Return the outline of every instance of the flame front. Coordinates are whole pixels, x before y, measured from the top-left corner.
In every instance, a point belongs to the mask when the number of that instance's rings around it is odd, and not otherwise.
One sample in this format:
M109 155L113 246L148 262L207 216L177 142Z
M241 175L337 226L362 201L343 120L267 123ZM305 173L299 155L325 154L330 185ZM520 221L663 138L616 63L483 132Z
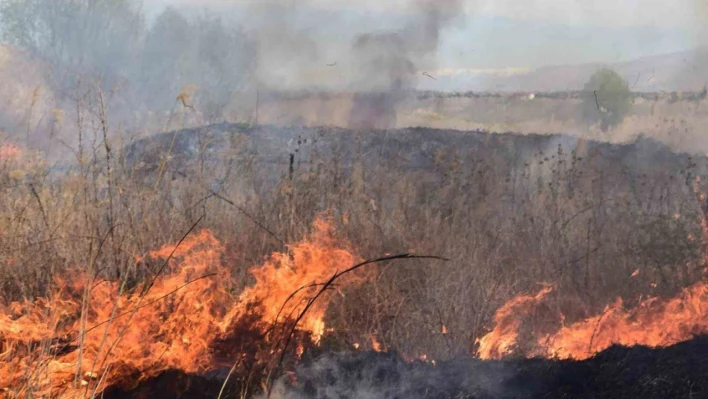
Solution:
M478 356L483 359L498 359L511 353L517 344L520 326L522 322L521 315L527 314L535 307L537 303L544 299L551 291L551 287L546 287L534 296L522 295L518 296L505 304L497 311L494 318L495 326L493 330L478 341L479 347L478 352Z
M303 299L313 296L320 288L319 286L306 287L306 285L326 281L339 269L340 271L360 261L347 247L333 238L333 227L327 222L321 219L315 221L315 232L310 241L302 242L290 249L289 253L274 253L263 266L251 268L249 273L255 278L256 283L242 292L238 303L259 304L263 320L272 323L277 322L278 318L286 318L296 316L305 306ZM317 342L325 331L324 316L331 293L326 292L321 300L313 304L299 325L302 329L310 332ZM347 275L337 283L346 285L362 281L359 275ZM227 325L237 318L242 310L236 306L226 319ZM290 298L292 294L299 290L297 294Z
M525 352L519 354L528 356L584 360L614 345L660 347L670 346L708 332L708 281L704 279L682 290L676 297L668 299L654 298L645 299L632 309L625 309L621 297L606 307L602 313L557 329L550 333L535 331ZM519 331L522 327L522 318L531 314L542 305L551 289L547 287L534 296L520 295L507 302L495 313L493 330L477 341L478 347L477 356L483 359L499 359L514 353L520 345ZM705 195L700 192L700 178L695 178L693 189L701 209L700 225L703 248L703 268L708 262L708 203ZM637 268L629 278L636 278L641 272ZM564 318L562 314L558 316L562 324ZM673 217L677 219L682 216L677 213ZM656 288L656 284L652 282L651 287Z
M636 307L630 310L624 309L622 301L618 300L606 307L602 314L562 327L553 333L537 336L534 349L524 355L568 359L584 360L615 344L627 346L642 345L652 347L664 347L688 340L696 335L708 333L708 285L702 281L683 290L678 296L666 300L651 298L643 301ZM498 359L510 354L518 344L518 334L521 324L521 317L542 302L550 290L545 288L535 296L522 295L513 299L499 309L495 317L495 328L479 341L478 356L483 359Z
M12 397L45 395L49 397L75 398L84 397L113 385L128 387L170 368L196 373L230 365L241 355L230 350L227 357L215 355L217 344L240 331L255 329L260 342L276 338L267 330L273 325L294 320L303 310L306 302L320 287L314 284L329 279L332 274L357 262L348 245L333 238L331 226L325 220L317 220L312 236L289 247L287 253L273 253L263 266L250 268L256 283L236 295L236 284L223 260L224 247L210 232L205 230L186 239L177 247L171 244L137 260L165 262L173 251L165 276L154 280L153 286L129 287L116 282L98 281L85 274L66 275L57 281L58 288L51 297L0 306L0 385ZM312 306L298 325L298 330L310 336L316 343L325 331L324 316L331 294L327 291ZM366 276L354 274L338 282L340 286L362 282ZM264 359L272 354L257 354L253 359Z
M635 309L624 310L621 299L607 307L603 313L560 329L556 333L541 338L539 343L548 343L545 352L547 356L562 358L585 359L615 344L627 346L642 345L652 347L664 347L688 340L697 335L708 332L708 286L701 282L683 290L677 297L666 300L654 298L643 301Z

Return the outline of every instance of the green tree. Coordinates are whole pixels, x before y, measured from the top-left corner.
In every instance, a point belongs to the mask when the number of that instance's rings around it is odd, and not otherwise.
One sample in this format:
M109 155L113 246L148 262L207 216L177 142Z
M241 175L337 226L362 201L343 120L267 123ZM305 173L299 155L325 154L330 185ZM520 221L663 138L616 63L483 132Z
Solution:
M631 109L632 98L631 97L631 91L628 84L621 76L611 69L607 68L603 68L596 72L585 85L584 90L584 115L587 120L593 123L599 123L603 132L607 131L612 127L620 124Z

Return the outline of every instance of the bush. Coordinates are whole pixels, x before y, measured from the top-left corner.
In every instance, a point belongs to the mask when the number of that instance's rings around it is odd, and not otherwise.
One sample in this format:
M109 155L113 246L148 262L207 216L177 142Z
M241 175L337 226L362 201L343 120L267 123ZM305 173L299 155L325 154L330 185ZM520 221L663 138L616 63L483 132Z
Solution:
M584 88L585 95L584 102L584 114L587 120L593 123L599 122L603 132L607 132L612 127L620 124L626 115L630 110L632 101L630 89L627 82L618 74L614 71L608 68L603 68L595 73L586 84Z

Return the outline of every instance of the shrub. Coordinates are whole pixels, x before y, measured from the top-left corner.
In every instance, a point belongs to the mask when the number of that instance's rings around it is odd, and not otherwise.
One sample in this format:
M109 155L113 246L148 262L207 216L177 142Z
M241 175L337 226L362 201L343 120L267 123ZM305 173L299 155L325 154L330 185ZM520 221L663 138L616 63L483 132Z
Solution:
M632 100L632 95L627 82L618 74L614 71L608 68L603 68L595 73L586 84L584 88L585 95L584 102L584 114L587 120L593 123L599 122L603 132L607 132L612 127L621 123L626 115L630 111Z

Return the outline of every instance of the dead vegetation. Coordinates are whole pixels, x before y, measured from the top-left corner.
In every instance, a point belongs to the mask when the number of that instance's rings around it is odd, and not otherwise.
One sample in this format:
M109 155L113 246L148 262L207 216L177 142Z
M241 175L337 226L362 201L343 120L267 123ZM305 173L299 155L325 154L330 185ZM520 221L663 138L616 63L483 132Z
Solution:
M138 161L126 158L114 138L104 143L102 129L85 132L88 142L83 157L68 170L55 172L27 153L3 160L2 226L0 230L4 301L45 296L60 273L79 269L99 277L138 285L155 267L134 262L135 257L179 239L197 220L227 245L228 261L245 286L245 270L268 254L302 238L317 215L328 211L341 235L349 240L363 258L393 252L436 254L453 260L436 266L414 262L383 270L375 282L353 290L331 305L329 318L336 331L331 338L350 346L373 334L383 347L440 358L471 351L474 340L488 328L494 310L516 293L534 291L541 282L557 285L557 296L574 300L561 311L570 319L591 315L619 295L631 302L643 295L671 295L702 276L698 206L692 191L693 180L704 172L703 160L670 153L665 147L647 140L622 147L548 136L523 136L430 131L352 132L337 129L297 130L226 125L226 129L215 128L165 134L136 144L136 149L158 143Z
M10 76L32 75L0 87L8 99L0 115L5 132L0 139L0 386L9 398L52 397L95 397L109 384L117 395L144 387L145 380L168 384L188 392L193 379L215 377L231 398L271 390L279 378L290 378L298 360L316 353L351 349L398 352L409 366L479 355L478 341L492 328L495 313L514 297L544 290L544 301L524 314L512 353L537 353L535 337L600 314L619 297L628 309L650 297L671 297L706 278L702 203L708 171L701 135L708 113L704 97L634 95L631 113L607 135L583 122L577 93L541 93L518 95L440 95L397 88L395 102L383 95L343 93L289 94L262 92L240 73L255 71L252 39L214 19L189 20L167 11L152 29L136 40L132 52L99 60L113 72L110 80L91 80L76 71L53 83L59 102L38 84L62 69L41 70L14 50L2 49L0 64L13 66ZM207 237L203 262L193 270L185 265L184 245L194 237ZM363 259L386 259L349 284L335 279ZM129 70L135 84L127 84L119 66L140 52L157 68ZM134 346L119 343L136 325L153 335L133 335ZM185 43L172 47L163 45L176 25ZM118 43L109 32L91 45L111 53L102 43ZM97 346L87 344L89 332L106 334ZM302 273L301 264L320 265L318 273ZM317 252L308 246L319 239L329 251ZM172 337L160 329L167 324L180 333ZM219 50L223 48L241 48L243 57ZM37 330L18 327L29 320ZM115 24L121 36L129 25ZM643 354L641 347L620 354ZM564 372L542 374L552 380ZM208 123L234 119L245 123ZM319 237L325 219L327 235ZM265 280L265 290L252 289ZM536 132L567 132L561 136ZM303 315L315 307L311 320Z
M546 305L529 315L523 327L534 333L597 314L619 296L629 308L646 296L671 296L704 277L700 206L694 189L697 179L705 180L708 169L704 158L675 153L657 141L645 138L623 145L589 141L570 136L501 134L419 128L385 131L219 124L134 139L110 122L105 95L97 88L76 105L76 145L58 142L68 153L69 162L53 163L17 140L4 139L0 152L0 282L3 295L0 306L8 326L23 315L19 303L47 303L64 298L59 294L67 276L83 276L84 287L108 284L131 296L160 281L166 263L141 261L156 248L167 248L200 231L210 231L224 247L215 263L229 272L218 277L229 281L227 296L236 296L253 283L252 268L274 253L288 254L288 246L312 234L315 220L325 214L339 238L351 244L352 253L364 260L399 253L435 255L450 259L443 263L412 259L379 265L364 284L336 287L322 314L328 327L319 340L320 348L394 350L411 359L445 359L477 353L476 342L490 329L495 311L519 293L536 292L544 283L554 287ZM67 337L50 335L29 345L52 357L63 355ZM80 307L64 322L90 319L91 291L77 290ZM272 377L262 369L261 375L239 374L251 393ZM0 336L0 356L16 353L8 336ZM74 334L81 336L91 323L80 322ZM33 392L35 381L28 377L24 392ZM331 274L352 264L334 266ZM80 342L70 350L84 352ZM75 384L87 381L77 374Z

